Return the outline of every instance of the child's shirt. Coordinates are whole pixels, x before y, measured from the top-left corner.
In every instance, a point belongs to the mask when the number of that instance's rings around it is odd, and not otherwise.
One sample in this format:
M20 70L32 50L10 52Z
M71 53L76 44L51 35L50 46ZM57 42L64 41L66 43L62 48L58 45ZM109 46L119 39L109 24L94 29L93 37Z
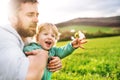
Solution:
M49 51L49 55L48 53L49 57L52 56L57 56L61 59L71 54L71 53L76 49L72 47L71 43L68 43L68 44L62 47L52 47ZM25 46L23 50L25 52L29 52L33 50L40 49L42 49L41 45L38 44L34 42L32 43L31 43ZM47 68L47 66L44 71L44 74L42 80L51 80L52 71L51 73Z

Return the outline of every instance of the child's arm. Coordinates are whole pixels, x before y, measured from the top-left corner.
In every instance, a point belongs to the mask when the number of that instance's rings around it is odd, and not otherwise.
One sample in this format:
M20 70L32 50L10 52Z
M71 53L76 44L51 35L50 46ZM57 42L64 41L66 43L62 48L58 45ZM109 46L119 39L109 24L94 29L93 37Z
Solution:
M61 58L63 58L71 54L75 49L80 47L80 48L84 49L85 48L81 45L84 44L88 41L85 39L85 35L80 31L79 30L76 34L75 32L75 36L73 37L75 37L72 42L62 47L58 48L56 48L56 54L55 52L56 56L57 56Z
M87 42L86 39L81 39L77 38L75 39L70 43L69 43L66 45L58 48L54 47L53 49L55 50L55 56L57 56L61 58L61 59L69 55L76 49L79 47L83 49L84 47L81 45Z
M53 51L55 51L55 56L57 56L61 58L61 59L71 54L75 49L76 48L73 48L71 43L66 44L65 46L59 47L55 47L54 46Z

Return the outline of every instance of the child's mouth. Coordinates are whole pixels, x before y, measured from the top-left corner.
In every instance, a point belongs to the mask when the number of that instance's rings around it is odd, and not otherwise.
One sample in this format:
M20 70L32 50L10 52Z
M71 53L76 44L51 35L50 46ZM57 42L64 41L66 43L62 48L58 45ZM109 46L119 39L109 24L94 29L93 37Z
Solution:
M48 45L51 45L53 43L50 41L46 41L44 42Z

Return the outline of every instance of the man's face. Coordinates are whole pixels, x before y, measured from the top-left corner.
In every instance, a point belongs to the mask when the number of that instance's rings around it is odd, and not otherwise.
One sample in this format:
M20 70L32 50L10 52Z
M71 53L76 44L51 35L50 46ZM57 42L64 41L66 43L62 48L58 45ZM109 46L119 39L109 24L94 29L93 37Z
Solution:
M38 12L37 3L31 4L33 3L23 3L25 4L21 4L21 7L19 13L18 11L17 20L17 25L16 23L18 34L19 32L20 36L26 38L26 37L30 37L34 36L34 35L36 32L36 28L38 20Z

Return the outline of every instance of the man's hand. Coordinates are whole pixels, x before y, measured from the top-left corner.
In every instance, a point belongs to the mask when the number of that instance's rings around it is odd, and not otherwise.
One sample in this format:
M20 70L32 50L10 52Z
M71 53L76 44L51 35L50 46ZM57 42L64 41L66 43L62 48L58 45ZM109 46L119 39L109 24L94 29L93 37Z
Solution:
M48 64L48 66L47 66L50 71L53 72L60 70L62 68L62 64L60 58L58 57L51 57L51 59Z

